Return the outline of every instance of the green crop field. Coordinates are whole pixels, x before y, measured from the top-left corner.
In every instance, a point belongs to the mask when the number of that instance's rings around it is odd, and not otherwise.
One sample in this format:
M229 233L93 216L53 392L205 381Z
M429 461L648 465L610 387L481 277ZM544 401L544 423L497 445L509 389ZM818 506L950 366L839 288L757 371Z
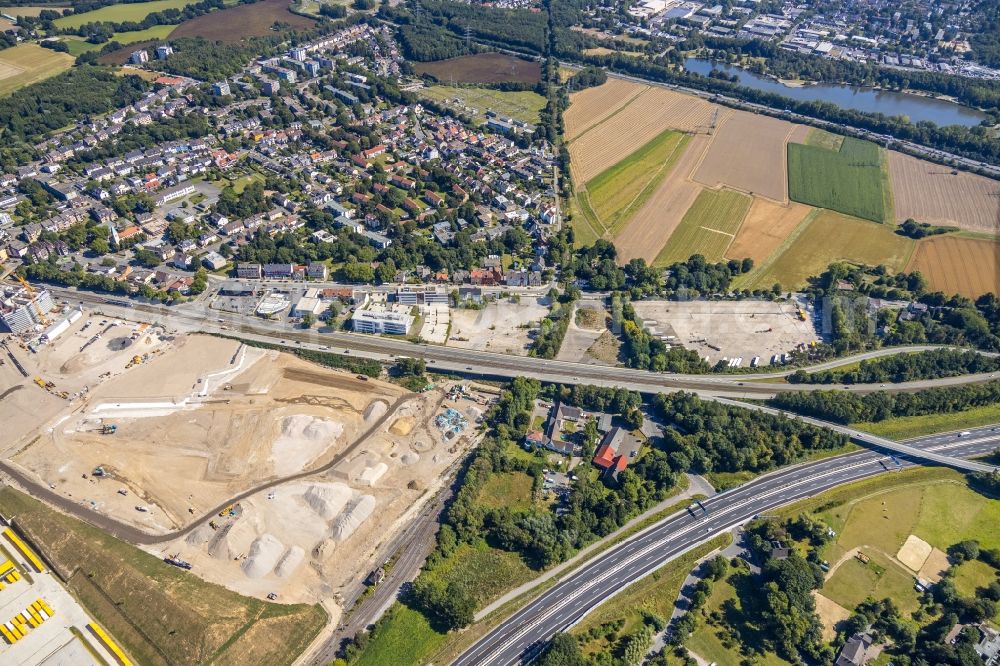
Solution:
M141 42L166 39L177 26L173 25L158 25L144 30L136 31L130 31L114 33L112 40L125 45ZM101 49L104 44L93 44L81 38L74 36L67 36L65 40L69 48L70 55L77 56L83 53Z
M503 118L509 117L531 124L537 124L539 120L539 111L545 106L545 98L532 91L503 91L485 88L441 85L434 85L417 91L418 95L445 105L460 112L469 114L462 106L469 107L475 110L474 121L480 124L486 123L486 111L493 111Z
M70 54L56 52L34 44L26 43L0 51L0 96L5 96L18 89L54 76L70 68L75 60Z
M752 197L732 190L703 190L683 217L679 225L672 234L654 261L653 266L664 266L680 261L686 261L692 254L702 254L708 262L720 262L741 225L752 202Z
M825 210L816 215L808 217L797 227L781 246L736 285L740 288L757 288L779 284L786 289L794 289L805 285L808 277L819 274L835 261L848 261L873 265L884 265L894 272L902 270L909 260L915 246L915 241L896 234L891 227Z
M193 4L193 0L150 0L152 1L123 4L121 3L107 6L91 11L59 18L53 22L59 28L76 28L91 22L115 22L140 21L150 14L168 9L181 9L188 5Z
M892 222L891 194L888 182L886 161L883 153L876 144L852 138L845 138L838 152L822 146L788 143L789 197L795 201L833 210L876 222Z
M594 231L601 235L606 232L614 236L648 199L667 175L681 155L689 139L688 135L673 131L668 129L634 152L588 181L577 197L580 212L584 214Z

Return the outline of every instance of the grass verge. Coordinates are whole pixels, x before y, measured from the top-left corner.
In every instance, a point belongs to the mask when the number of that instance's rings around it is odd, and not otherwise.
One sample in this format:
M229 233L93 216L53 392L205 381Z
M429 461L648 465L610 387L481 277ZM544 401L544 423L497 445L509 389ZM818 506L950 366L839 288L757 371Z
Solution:
M899 440L969 428L981 427L1000 423L1000 404L971 408L960 412L891 418L880 422L867 422L852 424L857 428L879 436Z

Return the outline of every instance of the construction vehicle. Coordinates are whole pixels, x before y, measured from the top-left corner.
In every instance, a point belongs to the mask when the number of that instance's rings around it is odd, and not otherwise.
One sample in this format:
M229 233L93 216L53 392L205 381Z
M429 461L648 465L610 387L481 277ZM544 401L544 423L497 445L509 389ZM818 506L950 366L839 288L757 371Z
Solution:
M140 365L143 361L142 357L135 355L127 364L124 368L129 369L135 365Z
M104 424L100 429L100 434L108 435L115 434L117 430L117 424Z
M104 477L106 474L106 472L102 466L98 466L93 470L92 475L95 477Z
M797 314L798 314L798 318L802 321L806 321L807 317L805 312L803 309L799 308Z
M218 515L220 517L224 517L231 516L235 515L235 504L231 504L220 511Z
M192 566L188 561L180 559L177 555L173 556L164 557L163 560L165 563L187 570L191 570Z

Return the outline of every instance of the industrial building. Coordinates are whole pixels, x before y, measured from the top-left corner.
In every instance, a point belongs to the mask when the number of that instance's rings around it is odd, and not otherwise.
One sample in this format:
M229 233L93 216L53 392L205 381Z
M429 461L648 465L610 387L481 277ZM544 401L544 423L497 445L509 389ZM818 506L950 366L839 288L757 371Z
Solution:
M50 294L47 290L38 291L32 296L27 289L19 286L4 286L0 295L0 321L12 332L16 334L31 330L35 325L44 323L45 315L53 309L54 304Z

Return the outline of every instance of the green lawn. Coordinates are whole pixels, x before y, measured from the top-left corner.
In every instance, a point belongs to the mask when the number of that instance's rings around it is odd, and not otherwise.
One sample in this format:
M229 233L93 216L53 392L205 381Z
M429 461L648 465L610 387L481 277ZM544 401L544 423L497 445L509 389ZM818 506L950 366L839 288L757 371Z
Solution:
M531 124L537 124L539 120L539 113L545 104L545 98L533 91L504 91L487 88L440 85L434 85L418 90L417 94L428 99L444 104L461 112L468 113L462 106L470 107L478 113L472 117L477 124L484 124L487 120L486 111L493 111L503 118L509 117Z
M955 570L954 583L959 594L964 597L973 598L978 588L987 586L997 579L998 572L989 565L977 560L965 562L957 566Z
M914 587L915 581L914 576L906 569L880 553L864 550L863 552L871 558L867 565L853 557L843 563L825 584L822 590L822 594L850 611L869 596L876 599L891 598L903 614L907 616L919 608L919 596Z
M587 197L581 206L595 230L616 235L635 212L639 210L670 171L683 152L689 139L688 135L670 130L666 130L643 146L586 183L585 191L579 197Z
M752 202L752 197L732 190L722 189L718 190L703 190L688 210L654 261L653 266L666 266L679 261L685 261L694 254L702 254L708 262L720 262L735 237Z
M91 22L113 22L140 21L150 14L172 8L181 9L190 4L195 4L190 0L152 0L148 2L109 5L95 10L56 19L53 23L60 28L76 28Z
M352 662L352 666L384 666L388 664L398 665L420 663L421 658L436 649L443 643L447 636L434 630L422 614L398 602L396 602L378 623L372 633L369 643L359 658Z
M880 436L898 440L969 428L973 428L996 424L1000 424L1000 405L994 404L952 413L890 418L880 422L867 422L852 424L857 428Z
M533 477L526 473L518 471L519 472L497 473L493 474L485 483L477 499L476 503L489 509L508 508L517 511L526 510L530 508L532 504Z
M736 281L737 288L758 288L778 283L786 290L805 286L808 277L820 274L831 263L842 260L873 265L884 265L894 273L904 269L915 247L915 241L896 234L891 227L827 210L823 210L799 225L787 241L745 277Z
M884 154L876 144L852 138L845 138L838 152L822 146L788 143L789 197L793 200L877 222L892 222L891 201Z

